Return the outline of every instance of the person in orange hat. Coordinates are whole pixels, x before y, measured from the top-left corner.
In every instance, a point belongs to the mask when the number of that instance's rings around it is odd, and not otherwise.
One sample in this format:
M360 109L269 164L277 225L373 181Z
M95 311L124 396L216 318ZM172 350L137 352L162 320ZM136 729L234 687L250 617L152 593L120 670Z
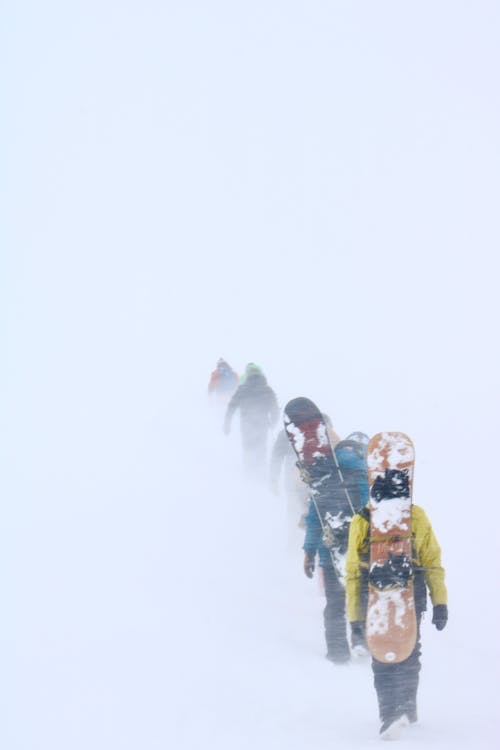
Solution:
M217 361L216 368L211 374L208 386L208 394L224 402L228 401L238 386L239 379L237 374L224 359L221 358Z

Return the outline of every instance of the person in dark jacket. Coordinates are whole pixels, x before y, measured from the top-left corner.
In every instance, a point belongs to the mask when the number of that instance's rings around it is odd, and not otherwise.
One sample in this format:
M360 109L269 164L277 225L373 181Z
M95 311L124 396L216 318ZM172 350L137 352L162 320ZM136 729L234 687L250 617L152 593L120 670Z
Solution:
M238 388L232 397L227 407L224 423L224 434L230 434L232 421L235 412L239 410L241 437L245 467L249 474L264 478L267 462L267 443L269 432L279 419L279 408L276 396L262 372L258 369L248 372L248 367L245 380Z
M441 551L428 517L420 506L412 504L412 526L411 524L414 571L414 595L417 620L417 640L413 651L407 659L398 663L383 663L373 658L372 666L381 722L380 734L385 739L395 739L404 726L417 721L417 692L419 679L421 647L420 640L420 622L426 606L428 587L433 607L432 622L439 631L445 627L448 617L445 572L441 562ZM346 581L347 611L352 630L361 633L364 629L366 606L362 601L368 577L370 517L369 507L363 507L353 518L350 526L346 567Z
M307 577L312 578L315 568L315 559L317 554L323 575L326 604L324 611L324 626L327 649L326 658L335 663L344 663L350 660L351 653L347 636L346 615L346 602L343 576L339 572L332 545L332 540L328 538L328 527L321 515L322 504L318 502L312 496L306 518L306 533L303 548L305 553L304 562L304 571ZM344 440L337 444L335 452L344 482L337 491L343 496L347 490L353 510L368 502L368 481L365 457L366 453L366 446L354 440ZM341 556L345 555L347 547L347 536L350 517L347 517L340 531L341 536L335 542ZM358 639L352 632L351 643L353 649L363 644L363 639ZM333 497L333 506L337 500Z

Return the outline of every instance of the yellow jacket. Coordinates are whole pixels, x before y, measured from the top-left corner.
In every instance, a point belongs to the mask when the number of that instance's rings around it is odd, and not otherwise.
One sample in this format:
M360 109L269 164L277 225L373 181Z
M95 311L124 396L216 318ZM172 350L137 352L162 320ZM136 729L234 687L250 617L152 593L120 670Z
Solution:
M445 571L441 564L441 550L436 538L429 520L423 509L417 505L412 505L412 545L414 556L414 564L423 570L433 605L447 604L447 591L445 583ZM348 548L346 562L346 597L347 617L350 622L364 620L364 614L361 609L362 570L368 571L369 551L369 521L361 515L356 514L350 524Z

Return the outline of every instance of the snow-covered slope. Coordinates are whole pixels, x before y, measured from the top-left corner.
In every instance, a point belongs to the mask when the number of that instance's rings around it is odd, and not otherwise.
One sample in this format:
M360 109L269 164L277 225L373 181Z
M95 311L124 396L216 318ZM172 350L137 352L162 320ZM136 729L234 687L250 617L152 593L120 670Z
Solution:
M89 492L89 474L77 481L52 477L52 493L26 517L18 516L3 551L10 563L5 598L8 614L3 627L6 655L3 687L9 720L2 730L6 747L31 748L184 748L338 748L365 747L378 741L378 718L369 660L338 667L324 659L321 586L318 580L308 581L302 571L301 532L287 515L285 500L246 480L240 470L238 436L223 437L220 414L209 410L201 397L187 413L187 423L172 425L167 418L133 439L134 464L120 463L120 475L104 472L105 485ZM482 615L470 588L462 588L463 569L456 569L464 525L456 521L440 532L444 561L450 568L450 623L442 633L437 633L426 618L423 628L423 665L420 694L420 723L406 732L405 746L431 745L441 748L496 747L496 676L498 649L487 613ZM187 427L196 416L205 429L206 446L196 458L174 447L191 440ZM486 596L486 587L479 583L479 596Z

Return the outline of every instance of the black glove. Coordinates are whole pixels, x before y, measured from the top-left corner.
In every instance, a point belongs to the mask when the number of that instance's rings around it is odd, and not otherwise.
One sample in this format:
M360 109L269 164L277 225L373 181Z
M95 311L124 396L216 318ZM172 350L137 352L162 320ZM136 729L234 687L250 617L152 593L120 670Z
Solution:
M433 613L432 622L436 627L438 631L443 630L446 625L448 618L448 614L447 605L443 604L433 606Z
M304 560L304 570L305 574L308 578L312 578L314 573L315 565L314 558L307 553L306 552Z

